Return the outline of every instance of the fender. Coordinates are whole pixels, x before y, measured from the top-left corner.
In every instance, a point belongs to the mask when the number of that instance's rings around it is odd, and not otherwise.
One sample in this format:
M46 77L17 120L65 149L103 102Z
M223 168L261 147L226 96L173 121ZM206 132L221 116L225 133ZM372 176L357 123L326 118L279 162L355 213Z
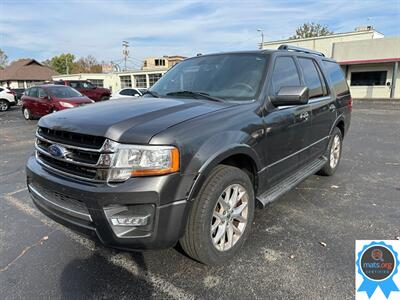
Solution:
M346 125L345 119L343 115L343 113L341 113L335 120L330 130L329 135L330 136L331 136L334 129L340 121L343 121Z
M335 120L330 130L329 135L329 142L328 142L325 150L324 152L326 156L327 154L329 158L329 153L330 139L332 135L332 133L335 127L337 127L338 123L341 121L343 121L345 125L346 124L345 119L343 115L343 113L341 113ZM345 129L346 131L346 128Z
M221 162L225 159L233 155L242 154L247 156L255 163L256 167L256 174L261 168L261 162L259 157L255 151L247 144L232 144L225 147L218 152L211 156L201 167L193 185L189 193L188 198L189 200L193 200L197 195L211 171Z

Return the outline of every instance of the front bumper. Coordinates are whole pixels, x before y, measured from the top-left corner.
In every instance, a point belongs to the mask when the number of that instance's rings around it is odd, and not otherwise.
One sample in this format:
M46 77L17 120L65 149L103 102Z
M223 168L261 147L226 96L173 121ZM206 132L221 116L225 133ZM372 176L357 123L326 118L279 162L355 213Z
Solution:
M187 218L189 206L187 196L195 177L190 175L171 174L163 176L132 178L123 183L117 185L97 184L78 181L52 173L39 164L33 155L27 162L27 180L28 188L34 203L40 211L57 222L73 230L89 236L97 238L104 244L111 247L128 250L160 249L174 246L183 233ZM103 208L115 205L126 205L132 207L146 207L151 208L150 222L147 226L135 228L128 236L118 236L107 218Z

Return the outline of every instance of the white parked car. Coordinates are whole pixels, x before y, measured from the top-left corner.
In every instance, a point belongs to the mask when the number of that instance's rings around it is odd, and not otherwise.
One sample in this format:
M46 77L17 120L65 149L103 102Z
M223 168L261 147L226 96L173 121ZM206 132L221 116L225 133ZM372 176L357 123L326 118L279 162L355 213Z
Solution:
M17 104L15 93L9 89L4 87L0 87L0 111L5 111L9 109L9 107Z
M123 89L122 89L116 93L113 93L110 99L111 100L112 100L129 97L139 97L143 95L147 90L148 89L142 88L125 88Z

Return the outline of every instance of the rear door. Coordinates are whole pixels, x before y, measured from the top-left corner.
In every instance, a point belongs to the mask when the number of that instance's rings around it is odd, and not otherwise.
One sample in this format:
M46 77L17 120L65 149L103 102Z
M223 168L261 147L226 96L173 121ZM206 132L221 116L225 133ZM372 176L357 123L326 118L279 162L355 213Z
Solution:
M271 186L289 175L304 164L302 152L309 142L309 132L311 124L310 112L310 108L308 104L307 105L284 106L273 108L265 115L264 119L266 130L264 142L265 156L265 168L267 169L268 185ZM278 56L275 61L270 82L269 93L270 97L275 96L282 87L289 86L302 86L301 79L298 68L294 59L292 56Z
M334 96L328 90L326 80L317 61L314 58L298 56L298 61L303 77L304 83L309 89L309 103L311 111L311 126L309 143L310 143L308 150L304 152L305 160L311 160L321 156L324 152L329 141L329 133L332 125L336 118L336 108L334 102Z
M27 100L28 104L27 106L33 115L38 116L39 114L39 110L37 100L38 90L37 92L37 87L33 87L28 90L28 95L27 93L28 98Z

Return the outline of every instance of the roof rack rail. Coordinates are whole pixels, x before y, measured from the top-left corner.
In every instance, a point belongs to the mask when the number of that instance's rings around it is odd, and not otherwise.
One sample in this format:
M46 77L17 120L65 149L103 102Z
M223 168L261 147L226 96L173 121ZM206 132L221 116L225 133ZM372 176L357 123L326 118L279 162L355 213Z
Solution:
M317 55L320 56L325 57L325 55L321 52L304 48L293 46L288 45L284 44L284 45L279 46L278 50L284 50L300 52Z

